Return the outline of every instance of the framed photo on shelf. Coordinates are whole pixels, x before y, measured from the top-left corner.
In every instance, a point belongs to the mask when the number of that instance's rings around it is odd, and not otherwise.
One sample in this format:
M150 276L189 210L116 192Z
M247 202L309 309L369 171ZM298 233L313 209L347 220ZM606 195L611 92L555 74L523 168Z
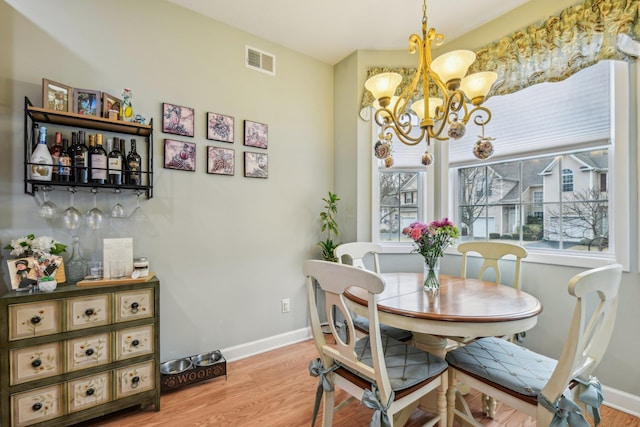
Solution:
M43 78L43 108L52 110L68 112L73 110L70 103L73 97L73 89L72 87Z
M196 143L180 141L169 139L165 139L164 150L164 167L168 169L174 169L186 171L195 171L196 165Z
M37 285L37 281L39 277L48 276L54 276L58 268L62 263L62 257L57 255L42 254L37 257L33 256L13 259L8 259L7 264L10 280L12 290L25 290Z
M268 178L268 153L260 153L244 151L244 176L252 178Z
M102 117L107 118L111 118L116 120L121 118L120 115L120 111L123 101L119 98L109 94L103 91L102 96ZM115 113L115 117L110 117L109 115L110 111Z
M194 137L194 109L192 108L180 106L168 103L163 103L163 119L162 132L184 136Z
M230 175L234 175L235 171L235 149L223 148L212 146L207 146L207 173L211 174Z
M207 139L233 143L234 141L234 117L210 112L207 112Z
M74 89L73 106L73 112L78 114L90 116L100 116L101 108L101 92L87 89Z
M248 120L244 120L244 145L254 147L267 149L268 145L268 125Z

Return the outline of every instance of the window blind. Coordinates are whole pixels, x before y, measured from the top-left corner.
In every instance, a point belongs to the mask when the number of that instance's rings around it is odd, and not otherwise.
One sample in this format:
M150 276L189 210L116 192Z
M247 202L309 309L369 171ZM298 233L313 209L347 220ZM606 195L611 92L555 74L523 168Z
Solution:
M611 62L602 61L597 64L583 70L564 81L538 84L511 94L489 98L484 105L492 111L492 119L485 127L485 136L493 137L494 154L491 160L561 151L566 148L597 146L611 143ZM449 160L451 166L477 165L482 162L473 155L473 148L482 130L470 121L464 137L458 140L449 140Z

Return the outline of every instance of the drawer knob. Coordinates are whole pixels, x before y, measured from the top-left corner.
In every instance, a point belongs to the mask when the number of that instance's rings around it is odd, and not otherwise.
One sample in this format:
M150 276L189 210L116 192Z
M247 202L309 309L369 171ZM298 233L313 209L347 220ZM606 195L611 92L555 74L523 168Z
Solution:
M91 348L90 348L86 350L85 353L86 356L90 356L94 354L94 350Z
M137 347L140 343L138 339L134 339L131 344L132 346Z
M136 377L133 377L131 381L132 381L131 386L132 388L136 388L139 384L140 379L139 376L134 376Z
M32 409L33 411L37 411L41 409L42 407L42 403L38 402L32 405Z
M88 388L90 389L87 389L86 394L88 396L92 396L95 392L96 391L92 388Z
M85 315L88 316L92 316L94 314L94 310L91 308L85 310Z
M131 305L131 312L134 314L138 312L139 307L139 303L135 302L134 301Z
M31 362L31 366L35 368L38 368L42 363L40 359L36 359Z
M31 323L35 325L36 325L41 322L41 317L37 315L34 315L30 320Z

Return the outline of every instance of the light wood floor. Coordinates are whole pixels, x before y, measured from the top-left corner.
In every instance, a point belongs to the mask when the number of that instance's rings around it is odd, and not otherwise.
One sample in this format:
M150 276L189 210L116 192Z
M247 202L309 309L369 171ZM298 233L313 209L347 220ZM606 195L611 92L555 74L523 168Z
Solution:
M227 364L228 379L221 377L162 394L160 411L127 410L83 425L88 426L141 427L159 426L163 427L246 426L263 426L285 427L310 426L310 422L317 383L317 378L309 376L308 363L318 355L312 340L300 343ZM480 395L473 391L466 398L473 410L477 419L485 426L495 427L500 426L527 427L536 425L532 419L498 402L496 419L483 418L480 414ZM368 426L372 412L355 400L334 415L334 426L341 427ZM640 419L603 406L601 427L640 427ZM406 427L420 427L429 417L416 410ZM336 394L336 400L344 398L345 393L341 391ZM321 412L315 424L321 426Z

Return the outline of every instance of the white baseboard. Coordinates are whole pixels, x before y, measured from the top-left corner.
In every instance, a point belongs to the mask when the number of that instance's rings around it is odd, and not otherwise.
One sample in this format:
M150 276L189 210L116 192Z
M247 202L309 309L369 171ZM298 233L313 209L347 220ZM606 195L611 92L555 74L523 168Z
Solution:
M226 360L229 362L246 358L251 356L310 339L312 338L311 331L309 327L285 333L251 342L223 349L221 351Z
M603 403L605 405L615 409L640 418L640 396L633 395L629 393L608 387L604 385L602 387L605 399Z
M309 327L308 327L251 342L231 347L221 350L226 360L229 362L246 358L258 354L303 341L313 338ZM640 418L640 396L633 395L629 393L608 387L603 385L603 393L605 397L604 405Z

